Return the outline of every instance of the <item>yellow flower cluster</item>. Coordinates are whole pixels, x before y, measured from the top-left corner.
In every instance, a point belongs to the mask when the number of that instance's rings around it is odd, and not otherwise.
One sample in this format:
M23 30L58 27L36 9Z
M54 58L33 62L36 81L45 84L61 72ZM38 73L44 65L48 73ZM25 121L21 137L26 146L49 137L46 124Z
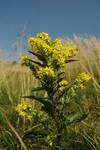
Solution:
M29 46L31 47L32 51L39 51L41 47L45 42L42 40L34 37L30 37L28 40Z
M73 44L69 42L69 43L66 44L64 48L65 49L64 56L66 59L67 59L76 55L78 51L78 49L77 48L73 46Z
M44 43L41 45L42 53L44 53L48 58L53 52L52 48L48 45L49 44Z
M18 114L20 117L24 118L25 117L27 119L31 120L32 118L32 103L29 101L23 101L17 105L15 109L15 110Z
M39 38L48 43L50 43L50 38L48 34L43 32L42 33L38 33L37 36Z
M72 43L67 43L67 45L62 44L60 39L56 39L52 45L53 53L52 54L52 58L57 61L58 64L62 66L66 65L65 64L65 61L69 58L76 55L77 53L77 48L74 47Z
M60 86L59 90L62 91L63 91L65 87L68 83L68 81L66 80L61 80L63 81L59 82L59 86Z
M29 64L29 60L28 56L22 56L21 59L21 64L24 65L28 65Z
M84 72L83 72L79 74L77 78L77 80L80 80L86 82L91 79L91 76L88 74Z
M59 39L55 39L52 45L53 50L61 51L62 45L61 40Z
M49 35L46 33L43 32L38 34L37 35L36 39L35 37L30 37L28 41L29 44L32 50L33 51L37 52L43 55L45 56L43 57L47 57L49 66L51 67L58 66L60 67L61 65L61 67L64 66L66 59L70 58L71 57L76 55L77 53L77 48L74 47L72 43L67 43L67 45L62 44L60 39L56 39L53 41L51 41Z
M42 39L38 38L30 37L28 41L30 48L31 46L32 51L41 53L46 55L47 57L51 52L52 54L52 50L50 46Z
M65 86L69 83L68 82L67 80L61 80L63 81L59 82L59 86Z
M55 77L55 73L53 69L54 68L46 67L44 68L40 68L40 69L37 73L40 78L43 78L47 76L52 78Z
M56 63L62 66L65 64L65 59L62 55L60 51L54 50L52 55L53 61L54 61L58 62ZM52 60L52 59L51 58L51 60Z
M65 65L65 61L69 58L75 56L77 53L77 49L71 45L70 46L66 46L66 47L62 45L56 45L53 49L52 57L54 61L55 59L56 61L59 65L64 66Z
M91 78L92 77L88 74L84 72L83 72L79 74L76 79L74 84L71 88L70 90L70 94L71 96L75 96L78 90L80 89L81 90L85 89L85 85Z

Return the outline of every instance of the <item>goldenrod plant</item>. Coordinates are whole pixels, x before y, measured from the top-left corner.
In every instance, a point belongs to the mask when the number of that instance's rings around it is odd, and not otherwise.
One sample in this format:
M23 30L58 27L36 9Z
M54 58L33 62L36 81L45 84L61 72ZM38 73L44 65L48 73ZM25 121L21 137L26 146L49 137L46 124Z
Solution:
M38 86L33 88L32 93L31 95L25 95L22 97L23 99L28 98L33 100L40 104L40 109L38 112L38 122L41 125L33 130L28 131L24 134L23 139L26 141L31 139L35 148L39 146L40 146L39 149L46 149L63 150L67 150L67 144L69 140L70 135L69 128L72 124L76 124L82 121L87 118L88 114L84 108L81 103L80 96L78 102L77 95L78 93L83 91L85 89L86 85L91 78L91 77L88 73L84 72L80 73L73 81L67 81L67 79L65 75L65 68L67 64L72 62L77 61L74 57L78 52L78 50L73 43L70 42L64 43L59 39L51 39L47 33L42 32L37 34L36 37L30 37L28 40L28 44L30 48L29 53L31 54L28 56L22 56L21 61L22 65L25 65L30 68L34 76L38 81L39 82ZM15 110L17 110L16 111L20 117L26 117L27 119L31 119L37 116L35 111L32 107L31 103L27 102L23 102L17 106ZM70 106L73 105L73 101L76 103L77 109L72 110ZM75 98L76 96L76 100L75 102ZM43 93L45 94L40 94ZM40 118L39 116L40 113Z

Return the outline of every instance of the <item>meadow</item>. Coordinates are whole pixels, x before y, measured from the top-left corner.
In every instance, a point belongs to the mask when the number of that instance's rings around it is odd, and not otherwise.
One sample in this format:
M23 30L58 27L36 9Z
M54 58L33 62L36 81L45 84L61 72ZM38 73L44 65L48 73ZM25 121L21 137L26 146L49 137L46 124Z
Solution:
M80 37L74 36L74 38L72 39L68 39L69 41L73 41L74 45L75 44L78 49L78 55L74 57L78 60L78 61L67 64L66 67L65 75L68 81L74 80L78 73L79 73L83 71L87 72L91 75L92 79L87 86L82 95L80 95L82 100L82 105L83 103L84 107L88 112L88 117L84 120L80 122L75 125L71 125L71 134L69 137L69 143L67 143L67 147L66 150L100 150L100 39L99 39L95 37ZM27 67L23 66L22 67L18 61L18 63L14 63L0 62L0 149L3 150L22 150L41 149L45 149L49 150L49 148L45 147L39 148L39 144L36 148L31 147L32 144L29 140L28 142L23 140L23 135L26 130L28 130L36 125L34 122L28 121L24 119L22 120L18 117L15 111L15 108L20 101L21 100L21 96L26 95L30 95L33 88L35 86L39 83L38 82L33 76L31 71ZM38 110L40 106L39 106L34 100L32 104L34 109ZM67 40L63 39L64 43ZM73 145L73 147L70 146Z

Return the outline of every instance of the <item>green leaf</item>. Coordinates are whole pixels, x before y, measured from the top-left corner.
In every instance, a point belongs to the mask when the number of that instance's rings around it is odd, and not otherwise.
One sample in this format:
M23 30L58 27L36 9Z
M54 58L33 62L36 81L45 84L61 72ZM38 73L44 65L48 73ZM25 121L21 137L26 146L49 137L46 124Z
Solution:
M45 63L46 63L46 58L42 55L39 53L38 53L31 51L27 51L37 57L38 59Z
M76 114L71 117L67 123L67 125L69 125L73 123L78 123L85 119L86 119L86 118L88 115L88 113L84 113L82 114Z
M69 59L70 60L66 60L65 63L76 62L74 61L78 61L80 60Z
M48 114L49 116L53 117L54 116L53 112L53 108L54 108L52 104L49 102L45 102L41 109L42 110Z
M36 138L34 139L39 138L44 138L44 137L48 135L46 134L48 134L46 130L40 131L34 131L34 130L30 132L26 132L23 137L24 141L26 139L31 139Z
M29 95L31 96L22 96L22 98L27 98L32 99L38 101L42 103L46 101L43 99L49 99L47 98L41 97L33 95Z
M29 61L33 63L42 67L46 66L45 65L40 63L41 62L39 62L29 59Z
M32 90L33 92L37 91L46 90L42 87L37 87Z

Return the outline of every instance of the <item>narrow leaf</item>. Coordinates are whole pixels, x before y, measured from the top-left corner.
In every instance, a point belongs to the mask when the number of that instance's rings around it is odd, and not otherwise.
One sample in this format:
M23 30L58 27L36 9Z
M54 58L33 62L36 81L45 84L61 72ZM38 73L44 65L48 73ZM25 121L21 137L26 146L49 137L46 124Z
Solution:
M78 61L80 60L69 59L70 60L66 60L65 63L76 62L74 61Z

